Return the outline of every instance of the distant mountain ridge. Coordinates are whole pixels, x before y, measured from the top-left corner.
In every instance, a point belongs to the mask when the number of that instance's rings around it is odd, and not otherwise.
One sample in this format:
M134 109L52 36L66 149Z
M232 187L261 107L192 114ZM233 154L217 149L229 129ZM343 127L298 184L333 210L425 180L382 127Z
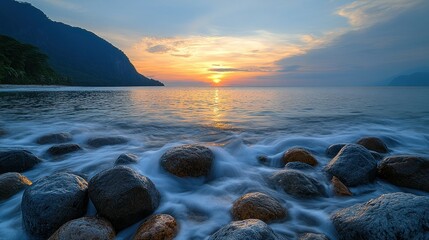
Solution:
M402 75L394 78L389 84L391 86L429 86L429 72L417 72L407 75Z
M0 0L0 34L6 35L14 38L21 42L31 44L36 46L49 57L49 62L55 71L68 78L73 85L90 86L164 86L161 82L145 77L137 72L135 68L123 52L108 42L89 31L50 20L43 12L28 3L23 3L12 0Z

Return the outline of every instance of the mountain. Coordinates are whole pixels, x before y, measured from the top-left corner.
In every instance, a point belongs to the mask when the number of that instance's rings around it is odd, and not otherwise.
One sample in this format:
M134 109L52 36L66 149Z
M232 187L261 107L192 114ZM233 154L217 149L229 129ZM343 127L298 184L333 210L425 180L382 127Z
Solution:
M50 20L43 12L28 3L17 2L13 0L0 0L0 34L12 37L21 42L33 45L37 47L45 54L49 57L49 63L55 71L71 80L72 85L93 86L163 86L162 82L147 78L138 73L125 54L120 50L108 42L89 31Z
M388 84L391 86L429 86L429 72L417 72L407 75L402 75L395 78Z

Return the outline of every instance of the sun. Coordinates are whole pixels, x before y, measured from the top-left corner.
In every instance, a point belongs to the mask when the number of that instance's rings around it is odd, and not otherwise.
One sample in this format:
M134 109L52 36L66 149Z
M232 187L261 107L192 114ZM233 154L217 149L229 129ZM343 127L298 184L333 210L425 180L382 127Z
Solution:
M217 84L221 82L221 79L217 78L212 80L213 82L213 83Z

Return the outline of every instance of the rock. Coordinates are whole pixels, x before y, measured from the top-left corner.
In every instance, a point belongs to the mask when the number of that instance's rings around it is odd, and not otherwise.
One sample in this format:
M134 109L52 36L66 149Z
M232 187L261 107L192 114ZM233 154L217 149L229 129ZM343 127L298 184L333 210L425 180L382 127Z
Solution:
M117 159L114 164L117 165L123 165L137 163L138 161L138 157L136 155L128 153L123 153L125 154L121 154Z
M310 233L304 233L306 234L301 234L298 239L299 240L329 240L329 239L326 235L322 234Z
M223 227L209 237L209 240L237 240L241 239L245 240L281 240L268 225L262 221L257 219L246 219L248 220L235 221Z
M73 137L72 136L70 133L53 133L51 134L46 135L39 137L40 138L36 139L36 143L41 144L54 144L63 143L71 141Z
M369 150L375 151L381 153L387 153L388 151L388 149L386 145L381 139L374 137L364 137L366 138L361 138L361 139L357 141L357 144L361 145L368 149Z
M61 226L48 240L82 240L86 239L97 240L111 240L115 239L115 232L110 222L100 218L92 217L84 217L75 219L68 222Z
M26 187L31 185L32 183L29 179L22 175L18 173L14 172L8 172L10 173L5 173L0 175L0 201L5 200L9 198L25 188Z
M283 189L287 193L293 196L300 198L305 198L318 197L325 196L325 191L322 185L318 183L318 181L312 177L308 176L302 172L294 170L282 170L275 173L269 178L275 185L277 187Z
M271 161L271 159L267 156L266 156L260 155L262 156L257 156L257 159L259 163L264 165L269 166Z
M335 176L331 179L331 183L332 183L335 195L340 196L352 196L352 194L348 188L336 177Z
M306 163L300 162L291 162L287 163L285 167L286 169L303 170L310 170L315 169L312 166Z
M182 145L168 150L161 156L160 163L163 168L170 173L175 175L179 177L196 177L207 176L210 172L214 159L214 155L212 151L208 148L204 146L198 145Z
M116 230L120 230L129 226L139 221L153 212L159 206L160 196L158 191L150 179L142 175L128 167L122 166L116 166L116 167L100 172L91 179L89 183L89 195L97 211L98 215L107 219L112 223Z
M399 186L412 188L421 190L429 192L429 159L424 158L415 156L392 156L386 158L382 160L378 167L378 175L383 178L392 183Z
M338 144L335 144L331 145L327 148L325 152L326 156L330 157L331 158L335 157L343 147L347 145L348 144L342 143Z
M357 239L375 240L388 239L427 239L427 232L429 228L429 197L418 196L411 194L398 192L394 193L386 194L362 204L357 204L347 208L338 211L333 214L331 218L336 229L340 240Z
M282 219L286 217L286 210L282 206L279 201L265 194L257 192L249 193L242 196L233 203L232 212L233 220L257 219L261 220L268 223L268 222Z
M36 165L42 162L41 160L30 152L25 150L9 150L11 151L0 152L0 175L1 173L12 172L23 172L32 168Z
M7 135L7 131L3 129L0 128L0 137Z
M368 150L361 146L356 144L348 144L342 148L338 154L333 158L325 168L326 171L330 174L337 177L343 183L347 186L355 186L368 183L374 180L376 176L376 171L377 163Z
M47 238L53 234L60 226L69 221L83 216L86 212L88 201L87 182L82 178L76 175L68 173L58 173L56 174L41 178L34 182L32 186L28 187L24 192L22 199L21 205L23 224L27 232L35 237L43 238Z
M127 139L123 137L99 137L95 138L92 138L87 141L87 144L92 147L97 148L105 146L113 145L117 145L124 144L128 142L128 139Z
M383 159L383 155L379 153L374 151L370 151L370 152L374 159L379 160Z
M165 214L158 214L160 215L155 215L146 220L138 229L132 240L172 240L177 235L178 231L178 226L176 220L172 216Z
M77 144L69 143L67 144L62 144L53 146L48 149L48 153L55 156L62 155L73 152L78 151L83 149Z
M311 155L311 153L306 150L302 148L292 148L287 151L284 154L282 158L282 162L285 164L289 163L290 162L301 162L306 163L312 166L314 166L318 164L317 160Z

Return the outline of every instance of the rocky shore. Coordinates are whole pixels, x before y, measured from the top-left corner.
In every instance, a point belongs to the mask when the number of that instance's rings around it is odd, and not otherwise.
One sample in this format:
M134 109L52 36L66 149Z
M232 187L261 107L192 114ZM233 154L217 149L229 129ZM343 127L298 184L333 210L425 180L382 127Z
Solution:
M272 171L264 177L267 188L284 194L300 201L336 198L347 200L359 197L360 191L353 191L356 187L383 181L410 191L386 193L370 200L332 211L329 219L334 227L337 239L429 239L429 183L429 159L420 156L406 155L392 155L388 145L378 138L368 136L353 143L334 143L326 149L325 155L332 159L325 165L303 146L284 149L279 160L280 166L275 166L269 156L260 156L254 160L256 164L265 165ZM124 153L111 163L111 167L89 177L79 172L65 171L34 179L27 179L25 172L38 167L46 161L43 156L36 156L28 150L9 150L0 152L0 201L5 201L23 190L21 205L23 227L30 239L115 239L116 234L135 224L140 224L131 238L135 240L152 239L173 239L181 232L181 224L172 212L159 212L159 204L167 199L150 178L139 173L136 164L141 160L136 154ZM231 201L230 217L232 221L228 224L220 227L205 238L214 239L292 239L270 228L270 224L280 224L289 220L289 210L282 200L265 192L251 191ZM177 184L181 184L181 179L200 178L205 185L216 179L212 173L217 158L210 146L192 144L173 147L164 152L159 159L159 166L165 176L177 179ZM87 139L85 146L73 143L73 135L69 133L54 133L36 138L35 143L42 145L52 144L45 154L54 160L77 152L128 143L128 139L121 137L103 137ZM333 239L322 232L299 232L293 238L302 240ZM97 214L89 214L88 207L92 203Z

